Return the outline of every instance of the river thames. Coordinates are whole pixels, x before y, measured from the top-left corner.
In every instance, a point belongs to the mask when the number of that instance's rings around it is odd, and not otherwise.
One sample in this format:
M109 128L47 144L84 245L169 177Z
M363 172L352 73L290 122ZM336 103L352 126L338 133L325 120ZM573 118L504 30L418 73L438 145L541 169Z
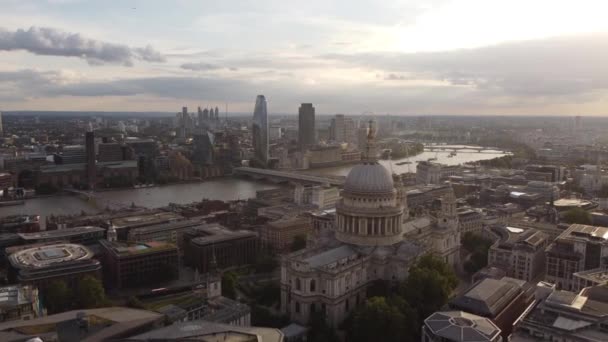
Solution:
M41 216L41 222L48 215L75 214L84 211L88 213L93 213L101 211L107 206L114 207L118 204L134 205L152 208L165 206L171 203L185 204L204 199L231 200L254 198L257 190L262 190L276 188L276 184L227 177L198 183L179 184L147 188L129 189L105 191L97 193L98 199L94 201L86 201L78 196L59 196L29 199L24 205L0 208L0 216L15 214L36 214ZM396 173L415 172L417 162L437 157L437 162L449 165L462 164L468 162L483 160L504 156L505 152L494 150L488 150L478 153L474 150L461 150L454 156L450 157L450 151L425 152L413 157L409 158L410 164L396 165L409 159L403 159L390 161L382 159L381 164ZM337 175L345 176L354 165L309 170L314 174Z

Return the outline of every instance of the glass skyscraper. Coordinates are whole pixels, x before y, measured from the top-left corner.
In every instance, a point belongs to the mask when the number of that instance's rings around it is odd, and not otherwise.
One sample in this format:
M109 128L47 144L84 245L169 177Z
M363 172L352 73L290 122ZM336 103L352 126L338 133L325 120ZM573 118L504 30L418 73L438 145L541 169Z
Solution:
M310 103L302 103L299 109L298 123L298 141L300 149L304 150L316 144L315 115L315 110L314 106Z
M257 95L254 111L252 133L255 161L263 166L267 166L269 150L268 126L267 109L267 103L264 95Z

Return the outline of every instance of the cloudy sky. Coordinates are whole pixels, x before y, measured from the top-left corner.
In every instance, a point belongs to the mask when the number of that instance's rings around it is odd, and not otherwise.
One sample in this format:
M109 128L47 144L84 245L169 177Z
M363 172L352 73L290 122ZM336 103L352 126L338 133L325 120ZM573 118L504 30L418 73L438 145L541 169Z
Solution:
M358 114L365 112L398 114L575 115L607 115L608 108L608 0L514 0L312 0L302 1L270 0L140 0L109 1L63 0L0 0L0 110L62 110L177 111L183 104L190 107L228 104L229 111L252 112L256 94L266 94L271 113L296 113L299 102L313 102L319 113L339 113Z

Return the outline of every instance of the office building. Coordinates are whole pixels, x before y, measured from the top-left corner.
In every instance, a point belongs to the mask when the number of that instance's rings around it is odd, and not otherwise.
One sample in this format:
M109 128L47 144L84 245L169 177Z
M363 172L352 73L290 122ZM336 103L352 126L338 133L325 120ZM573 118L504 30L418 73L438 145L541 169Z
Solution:
M548 245L550 241L549 237L544 233L532 228L520 228L516 226L499 226L491 226L491 231L500 238L490 247L488 254L488 265L495 266L504 269L509 277L524 280L530 282L539 280L545 270L545 249Z
M441 177L441 164L425 161L419 161L416 167L416 184L439 184Z
M144 286L146 287L168 281L174 280L178 278L179 268L179 259L177 247L175 245L163 242L131 243L103 240L100 240L100 244L102 252L102 257L104 276L104 282L106 287L113 290L119 290L125 288Z
M113 162L125 160L124 156L125 152L123 146L118 143L100 143L98 146L98 158L97 158L99 162Z
M502 342L501 331L491 320L470 313L459 311L443 311L436 312L424 320L421 333L423 342Z
M532 302L534 289L524 281L506 277L500 279L486 278L475 284L463 294L453 299L449 302L450 309L459 310L490 319L495 325L499 327L504 337L508 337L512 330L512 325L528 306Z
M21 249L9 255L8 259L11 266L9 273L9 280L15 281L25 285L31 285L43 291L52 282L56 280L63 280L70 288L75 289L79 280L83 277L89 275L96 277L100 277L101 265L97 260L93 258L93 252L86 247L78 244L62 243L57 244L46 245Z
M85 140L86 160L86 177L89 189L94 189L96 185L97 181L96 155L95 146L95 139L94 132L86 132Z
M604 256L608 255L608 228L577 224L573 224L556 238L556 240L546 249L546 273L545 280L556 285L558 289L569 290L576 289L578 281L574 276L574 273L599 268L606 268L608 265L608 259Z
M184 263L188 266L196 268L201 273L207 273L214 267L225 268L253 263L258 252L258 238L257 234L251 231L243 230L230 230L218 224L207 224L203 226L193 228L183 233L184 257Z
M307 238L313 228L309 217L288 217L267 223L260 228L260 240L265 247L281 252L288 251L295 238L299 236Z
M38 289L32 286L26 286L17 285L13 286L0 287L0 322L3 322L17 320L29 320L34 319L43 315L42 305L40 304Z
M149 242L154 241L171 243L177 245L181 251L183 247L182 244L183 240L182 237L183 233L191 228L202 225L200 221L187 220L183 221L151 225L132 229L128 233L128 237L127 241L142 242Z
M236 341L259 342L283 342L284 338L282 333L279 329L250 326L239 326L202 321L190 322L179 323L145 333L129 338L129 341L168 341L172 340L195 341Z
M57 242L67 242L75 244L90 245L96 244L100 240L105 238L106 234L106 229L100 227L90 226L85 226L81 227L67 228L56 230L49 230L32 233L19 233L18 235L22 244L33 244Z
M536 294L536 299L531 307L527 309L526 314L516 323L510 342L574 341L579 342L591 342L608 341L607 319L608 315L608 287L602 286L590 287L577 292L557 290L553 284L541 282L537 285Z
M81 145L69 145L63 147L60 155L56 156L55 161L58 164L83 164L87 162L87 157L86 150L85 146Z
M111 306L111 307L91 309L79 309L41 317L29 320L11 321L0 323L0 337L4 341L29 341L33 342L40 341L65 341L69 342L94 341L124 341L125 337L162 327L165 321L164 315L152 311L123 307Z
M0 136L3 136L4 134L3 124L2 119L2 114L0 111Z
M315 109L311 103L302 103L299 109L298 124L298 142L300 150L304 150L311 146L315 146L316 142L315 117Z
M467 208L462 210L458 210L458 215L459 229L461 234L463 235L467 233L481 234L483 227L483 215L477 210Z
M344 115L340 114L338 114L338 115L331 119L330 130L330 140L337 142L343 142L344 140Z
M264 95L257 95L253 116L252 137L254 152L254 161L260 165L258 166L266 167L268 162L269 152L268 124L267 103Z

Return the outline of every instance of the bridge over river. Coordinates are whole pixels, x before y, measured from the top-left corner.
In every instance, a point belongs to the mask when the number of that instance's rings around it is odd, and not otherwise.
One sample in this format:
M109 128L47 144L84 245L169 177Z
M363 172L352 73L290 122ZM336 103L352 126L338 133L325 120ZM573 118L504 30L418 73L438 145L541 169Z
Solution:
M321 176L317 176L299 173L291 171L283 171L245 167L238 167L233 170L234 175L243 176L247 176L259 180L266 180L277 183L288 182L323 185L326 184L334 186L343 186L345 181L344 177Z

